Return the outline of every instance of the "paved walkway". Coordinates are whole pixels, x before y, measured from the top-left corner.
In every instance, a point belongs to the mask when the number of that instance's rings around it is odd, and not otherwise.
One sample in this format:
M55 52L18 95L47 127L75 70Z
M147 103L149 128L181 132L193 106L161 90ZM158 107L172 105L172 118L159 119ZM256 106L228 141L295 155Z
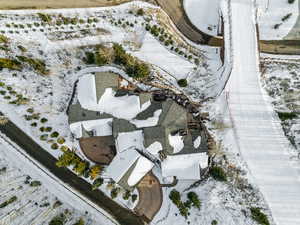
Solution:
M259 188L270 208L274 219L277 225L293 225L300 224L300 162L291 160L291 149L288 141L284 134L278 117L276 116L270 103L266 101L266 97L262 92L259 79L260 74L259 67L259 55L257 45L256 27L254 21L254 14L253 5L251 0L233 0L231 1L233 52L233 69L225 90L227 97L229 109L236 137L237 144L243 158L247 164L251 175Z

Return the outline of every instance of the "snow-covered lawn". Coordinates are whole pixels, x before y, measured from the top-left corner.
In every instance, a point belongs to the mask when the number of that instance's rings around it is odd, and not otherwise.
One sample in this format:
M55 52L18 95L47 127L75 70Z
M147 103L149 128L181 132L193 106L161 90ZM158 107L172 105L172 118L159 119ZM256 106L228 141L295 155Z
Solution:
M143 45L139 51L131 53L135 56L143 60L151 63L158 66L172 75L177 79L185 79L193 70L196 66L183 58L173 54L169 51L162 45L150 34L146 34L143 40Z
M218 35L218 31L220 24L219 25L220 19L219 9L220 5L220 0L184 0L183 3L184 8L186 12L186 13L193 24L200 30L206 33L214 36Z
M289 5L288 0L259 0L255 2L257 2L258 6L258 17L260 40L279 40L284 38L291 30L296 23L298 18L299 12L298 0L295 1Z

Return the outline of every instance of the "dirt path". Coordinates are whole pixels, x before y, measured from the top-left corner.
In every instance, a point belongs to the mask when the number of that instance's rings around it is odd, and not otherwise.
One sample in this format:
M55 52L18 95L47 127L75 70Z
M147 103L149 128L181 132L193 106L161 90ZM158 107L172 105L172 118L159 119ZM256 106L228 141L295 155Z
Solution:
M260 46L261 52L266 53L274 54L291 55L300 55L300 40L275 40L265 41L261 40L260 42Z
M98 7L111 6L120 4L132 1L133 0L0 0L0 9L39 9L72 8L79 8ZM144 0L147 2L153 2L153 0Z

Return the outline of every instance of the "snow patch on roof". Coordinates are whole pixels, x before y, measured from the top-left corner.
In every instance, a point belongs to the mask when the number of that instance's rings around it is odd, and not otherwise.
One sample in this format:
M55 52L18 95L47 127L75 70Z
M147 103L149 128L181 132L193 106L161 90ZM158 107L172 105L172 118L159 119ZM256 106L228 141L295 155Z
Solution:
M73 133L76 138L81 138L82 136L82 125L84 129L88 131L93 131L95 132L95 136L108 136L112 135L112 117L111 119L107 119L91 120L79 122L74 123L70 124L70 128L72 133Z
M133 149L127 149L126 151L118 152L116 156L115 156L113 160L110 164L106 169L107 175L112 178L115 182L119 182L121 179L130 168L136 161L140 156L140 154L136 151Z
M175 155L169 156L164 160L163 160L161 164L162 168L162 176L165 177L169 177L176 176L178 180L179 179L186 180L195 180L200 179L200 165L202 154L198 153L200 154L195 154Z
M110 88L106 88L105 92L104 93L101 97L99 101L99 111L107 113L112 115L118 118L126 119L129 120L134 118L140 111L140 104L139 97L134 95L128 96L130 95L127 95L119 97L115 97L115 91L114 91Z
M183 137L178 134L174 135L169 134L168 139L169 139L169 143L173 148L173 152L176 153L180 152L183 148L184 146Z
M193 145L194 143L194 148L198 148L200 146L201 142L201 136L199 136L194 140Z
M97 102L96 91L95 80L95 76L91 74L87 74L84 76L80 77L77 85L78 95L78 100L82 107L86 109L92 110L96 110Z
M162 144L159 142L157 141L153 143L147 148L145 149L148 151L152 154L155 155L157 155L159 151L163 150Z
M131 149L135 151L134 148L140 149L144 149L143 141L144 141L143 133L141 130L137 130L132 132L127 132L119 133L117 138L116 141L116 148L119 154L119 152L121 152Z
M128 179L128 181L127 181L129 186L133 186L135 185L154 167L154 165L151 161L146 158L142 156L138 159L138 160L136 165L134 169Z
M156 126L159 120L159 117L162 111L161 109L155 111L153 117L148 118L145 120L139 120L135 119L131 121L134 125L136 125L137 128L148 127ZM146 104L145 102L143 105L143 107L145 103Z

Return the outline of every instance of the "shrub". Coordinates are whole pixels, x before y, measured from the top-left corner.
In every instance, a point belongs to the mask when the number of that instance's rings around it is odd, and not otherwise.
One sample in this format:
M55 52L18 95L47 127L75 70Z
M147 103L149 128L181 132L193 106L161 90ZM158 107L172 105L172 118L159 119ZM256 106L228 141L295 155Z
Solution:
M52 133L51 134L52 139L53 138L57 138L59 135L59 133L55 131Z
M60 144L64 144L65 143L65 139L63 137L59 137L57 140L58 143Z
M31 58L23 56L16 56L18 60L24 63L27 63L35 70L43 75L47 75L49 74L49 70L46 69L46 65L44 61L43 60Z
M29 113L33 113L34 111L34 109L32 108L28 108L26 111Z
M50 23L52 19L50 15L42 13L37 13L40 19L44 22Z
M5 36L1 34L0 35L0 43L8 43L9 39Z
M0 204L0 208L3 208L12 203L16 201L18 199L16 198L18 197L14 196L12 197L6 201Z
M84 225L84 221L81 217L77 222L72 225Z
M181 79L177 81L178 85L181 87L187 87L188 84L186 79Z
M278 115L281 120L283 121L291 119L297 118L297 113L293 112L277 112Z
M55 150L59 148L58 144L57 143L53 143L51 146L52 149Z
M286 15L281 19L283 22L289 19L292 15L292 13L290 13Z
M95 179L95 180L92 185L92 190L95 190L102 185L104 181L103 178L99 178Z
M294 0L288 0L289 5L290 4L292 4L296 1Z
M189 192L187 195L188 198L191 202L193 206L199 209L200 209L201 205L201 203L199 199L197 194L194 192Z
M266 215L263 212L262 213L260 209L256 207L253 207L249 210L251 211L251 215L252 219L259 223L259 224L264 225L270 225L270 224Z
M69 150L70 149L66 146L64 145L60 147L60 150L64 152Z
M30 186L34 187L41 186L41 182L39 181L32 181L30 184Z
M129 199L131 195L130 191L126 190L123 194L123 196L122 196L124 200L128 200Z
M177 206L179 206L181 202L181 198L180 193L176 190L174 189L170 192L169 197L173 203Z
M223 168L216 166L215 166L211 168L210 173L212 177L216 180L221 181L227 181L227 176L224 170L223 169Z
M60 215L56 216L53 218L52 219L49 223L49 225L64 225L64 224L66 221L66 217L62 212Z
M112 189L111 192L111 198L113 199L117 197L120 191L120 188L116 187Z
M34 123L31 123L32 128L33 127L37 127L37 123L36 122L32 122Z
M217 225L218 224L217 220L212 220L211 225Z
M44 134L40 136L40 140L45 141L48 139L48 134Z
M143 16L144 14L144 10L141 8L137 10L137 15L139 16Z
M2 68L6 68L12 70L21 70L22 68L21 63L16 60L12 59L4 58L0 58L0 69Z
M40 127L39 131L40 130L42 132L46 131L45 130L45 127Z
M52 131L52 127L46 127L45 130L45 132L51 132Z
M280 24L275 24L273 28L276 29L277 29L281 26L281 22Z
M131 195L131 201L134 203L137 199L137 195L136 194L132 194L134 195Z

